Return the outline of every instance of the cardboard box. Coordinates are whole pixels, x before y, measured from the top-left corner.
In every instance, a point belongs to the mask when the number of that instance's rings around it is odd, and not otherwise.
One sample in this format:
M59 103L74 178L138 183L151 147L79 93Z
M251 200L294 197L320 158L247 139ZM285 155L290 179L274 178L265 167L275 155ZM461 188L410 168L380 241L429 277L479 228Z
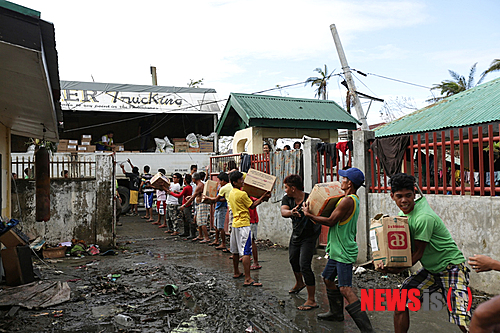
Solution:
M217 192L218 182L210 180L207 180L204 186L204 190L203 190L202 194L208 197L215 197L217 196ZM209 201L204 201L206 200L202 201L205 203L209 203Z
M201 152L214 152L214 143L210 141L199 141L200 151Z
M31 257L31 250L29 246L25 245L26 246L11 247L1 250L1 256L7 285L11 286L15 286L30 283L34 281L33 267Z
M67 139L60 139L59 141L59 145L65 145L67 146L69 142L69 140Z
M412 266L412 259L410 233L407 216L383 216L383 214L378 214L371 220L370 231L370 243L375 267L382 261L386 267L408 268Z
M94 145L90 145L86 146L87 148L87 152L95 152L96 150L96 146Z
M0 242L8 248L19 246L23 246L27 244L28 244L29 240L25 235L21 233L15 228L11 228L0 236Z
M87 150L87 146L84 146L80 145L77 147L77 151L81 152L79 151L86 152Z
M188 152L189 144L188 142L174 142L174 152Z
M200 153L200 148L196 148L188 147L188 152L193 153Z
M253 169L249 169L246 177L244 182L243 191L247 192L248 195L256 198L260 198L266 191L271 191L274 185L276 178L275 176Z
M61 246L59 247L49 248L43 249L43 258L46 259L62 258L65 257L67 247L65 246Z
M68 146L71 145L78 145L78 140L68 140Z
M172 138L172 142L186 142L186 139L184 138Z
M91 145L91 142L89 141L83 141L82 139L81 144L81 146L86 146Z
M310 194L306 202L309 203L309 208L310 212L314 215L319 216L329 217L335 208L338 201L345 195L343 190L341 188L341 183L337 181L332 182L316 184Z
M68 144L68 146L67 146L65 151L71 152L72 151L77 151L77 147L79 146L75 145L72 145Z
M113 150L113 151L117 152L121 152L125 151L124 146L123 144L115 144L115 146Z
M170 182L168 178L160 173L159 171L156 175L151 178L150 183L154 188L160 189L161 184L163 184L167 186L168 187L170 187Z
M91 142L92 140L92 135L87 134L83 134L82 136L81 134L81 141L84 142L84 141L87 142Z

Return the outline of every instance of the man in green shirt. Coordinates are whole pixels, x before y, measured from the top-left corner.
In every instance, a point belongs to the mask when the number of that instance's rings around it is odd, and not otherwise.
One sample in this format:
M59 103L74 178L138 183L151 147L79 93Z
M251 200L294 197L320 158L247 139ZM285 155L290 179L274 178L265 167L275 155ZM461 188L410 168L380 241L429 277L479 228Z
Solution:
M356 194L357 190L364 183L364 175L362 171L356 168L352 168L345 170L339 170L339 175L343 177L341 187L345 194L329 217L316 216L310 213L308 204L302 209L306 217L312 221L329 227L328 240L326 251L330 257L322 274L326 286L330 309L327 313L317 315L319 319L334 321L344 321L343 311L344 297L348 304L346 309L362 332L373 332L369 318L366 312L361 310L361 303L357 296L352 289L352 267L357 258L358 248L355 238L357 231L357 221L359 213L359 199ZM334 282L338 277L338 287Z
M420 261L423 267L403 282L401 289L419 289L422 296L425 289L431 293L439 291L443 295L444 299L448 299L448 292L451 292L450 299L452 310L449 314L449 321L458 325L463 332L467 332L471 316L468 306L469 300L468 294L469 276L469 270L465 265L465 259L462 253L458 248L440 217L430 207L425 197L421 197L415 200L415 177L402 173L391 176L391 197L401 210L399 215L408 217L412 250L412 265ZM395 332L407 332L409 328L409 311L407 306L405 311L395 311L394 318ZM402 269L384 269L382 265L378 267L385 271L396 273Z

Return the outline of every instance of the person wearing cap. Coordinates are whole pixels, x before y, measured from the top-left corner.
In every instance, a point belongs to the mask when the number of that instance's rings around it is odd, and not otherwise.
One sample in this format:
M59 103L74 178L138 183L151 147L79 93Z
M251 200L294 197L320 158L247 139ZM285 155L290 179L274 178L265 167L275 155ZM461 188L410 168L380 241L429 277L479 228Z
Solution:
M343 198L339 200L335 208L329 217L316 216L310 213L308 202L303 207L303 214L312 221L316 223L330 227L328 234L328 241L326 249L329 258L322 275L326 286L330 309L327 313L319 314L318 319L333 321L344 321L343 309L344 297L348 304L345 309L351 316L359 329L363 332L374 332L366 312L361 310L361 303L352 288L352 267L358 256L358 246L355 239L357 231L357 221L359 213L359 199L356 193L359 187L363 186L364 176L362 171L356 168L351 168L346 170L338 170L339 174L342 178L341 188L345 194ZM334 282L338 277L338 287Z

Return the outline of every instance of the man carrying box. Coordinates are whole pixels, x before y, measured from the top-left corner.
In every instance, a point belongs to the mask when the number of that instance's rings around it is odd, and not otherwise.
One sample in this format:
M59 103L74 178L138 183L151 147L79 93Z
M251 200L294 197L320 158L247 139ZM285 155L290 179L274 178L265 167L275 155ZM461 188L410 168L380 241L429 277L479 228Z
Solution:
M327 313L317 315L319 319L334 321L344 321L343 307L345 298L348 303L346 309L353 319L359 329L363 332L374 332L366 312L361 310L361 303L357 296L352 289L352 267L357 258L358 252L358 247L355 239L357 231L357 221L359 213L359 199L356 194L357 190L364 183L364 174L358 168L351 168L347 170L339 170L339 175L343 177L341 187L345 195L338 203L329 217L316 216L310 213L308 202L303 208L304 215L312 221L329 227L328 240L326 251L330 256L322 275L326 286L330 309ZM336 276L338 280L338 288L334 281Z
M252 286L261 288L262 284L254 281L250 275L250 256L252 252L251 248L252 244L252 238L250 222L250 216L249 209L255 208L264 201L270 198L270 192L265 192L260 198L255 201L251 200L246 192L241 190L244 182L243 173L234 170L230 175L230 180L233 187L229 196L229 201L233 214L233 221L230 239L230 249L233 256L233 263L234 273L233 278L245 277L244 287ZM239 268L239 257L242 256L242 261L244 269L244 274L240 273Z
M470 311L467 310L469 301L468 293L469 277L469 269L464 265L465 259L462 253L458 248L440 217L430 207L425 197L415 200L415 177L402 173L391 176L391 197L401 210L399 215L408 217L412 250L412 265L420 261L423 267L403 282L401 289L419 289L422 296L425 289L431 293L439 291L443 295L444 299L448 299L448 292L451 292L450 299L452 310L449 314L449 321L458 325L463 332L467 332L471 316ZM394 318L395 332L407 332L409 328L409 311L407 306L405 311L395 311ZM389 268L384 268L382 262L376 267L386 272L397 273L403 269Z

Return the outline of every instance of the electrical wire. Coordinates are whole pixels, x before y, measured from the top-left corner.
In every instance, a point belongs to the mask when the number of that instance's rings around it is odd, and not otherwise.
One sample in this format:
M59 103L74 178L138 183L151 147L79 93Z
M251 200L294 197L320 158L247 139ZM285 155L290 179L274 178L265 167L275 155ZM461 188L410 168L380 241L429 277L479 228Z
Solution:
M402 83L419 87L427 89L432 89L432 87L422 86L424 85L417 84L402 80L392 78L385 76L380 75L372 73L367 73L366 74L367 75L371 75L390 80ZM365 74L362 72L351 68L352 71L355 71L361 74L361 75Z

